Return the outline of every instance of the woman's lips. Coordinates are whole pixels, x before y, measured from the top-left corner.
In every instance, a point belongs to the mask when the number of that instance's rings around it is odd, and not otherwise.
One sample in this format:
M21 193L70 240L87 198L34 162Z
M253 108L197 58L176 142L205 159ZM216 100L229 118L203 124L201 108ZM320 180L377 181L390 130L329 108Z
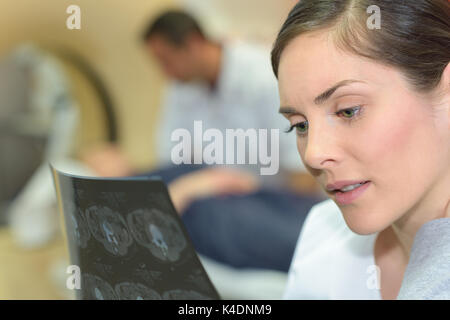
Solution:
M339 191L337 191L333 192L335 196L336 202L341 205L346 205L351 203L361 196L367 189L371 184L370 180L366 182L360 186L350 191L345 192Z

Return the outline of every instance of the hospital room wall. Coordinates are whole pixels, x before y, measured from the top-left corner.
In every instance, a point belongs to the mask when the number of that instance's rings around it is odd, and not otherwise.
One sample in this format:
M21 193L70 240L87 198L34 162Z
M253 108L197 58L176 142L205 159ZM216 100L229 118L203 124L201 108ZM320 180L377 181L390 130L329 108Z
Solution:
M120 135L120 146L136 167L142 168L149 167L154 163L154 142L152 138L157 121L162 89L165 83L154 61L149 58L138 38L142 30L147 24L149 18L165 8L181 5L195 12L214 37L252 37L270 44L293 0L266 0L262 2L258 0L239 1L235 0L139 0L126 1L119 0L0 0L0 57L15 45L25 41L33 41L50 46L61 45L74 50L92 65L105 83L114 101ZM67 6L75 4L81 7L81 30L69 30L66 26Z

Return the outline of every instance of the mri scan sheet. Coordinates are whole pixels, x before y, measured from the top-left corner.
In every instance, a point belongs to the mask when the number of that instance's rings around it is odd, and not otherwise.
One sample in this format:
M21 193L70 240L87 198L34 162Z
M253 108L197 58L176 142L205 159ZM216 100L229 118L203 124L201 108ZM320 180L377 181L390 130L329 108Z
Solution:
M53 174L60 211L64 220L65 234L70 254L71 264L80 268L80 289L76 289L77 299L101 300L178 299L220 299L219 295L212 284L197 255L186 231L170 199L166 186L161 180L144 178L92 178L68 175L51 168Z

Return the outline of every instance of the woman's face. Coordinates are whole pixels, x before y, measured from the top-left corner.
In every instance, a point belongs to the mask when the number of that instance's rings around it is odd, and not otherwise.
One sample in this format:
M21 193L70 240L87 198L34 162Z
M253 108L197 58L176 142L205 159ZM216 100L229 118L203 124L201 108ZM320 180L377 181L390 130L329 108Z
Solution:
M417 94L410 88L400 72L362 57L342 52L335 48L326 31L301 35L290 42L283 52L279 67L279 87L281 103L280 111L296 129L298 150L306 168L324 189L329 184L344 180L371 181L360 189L366 189L352 201L340 202L335 193L326 192L339 206L349 227L356 233L367 234L381 231L403 216L421 210L434 199L448 198L448 188L450 160L449 101L428 99ZM343 85L321 99L316 97L338 84Z

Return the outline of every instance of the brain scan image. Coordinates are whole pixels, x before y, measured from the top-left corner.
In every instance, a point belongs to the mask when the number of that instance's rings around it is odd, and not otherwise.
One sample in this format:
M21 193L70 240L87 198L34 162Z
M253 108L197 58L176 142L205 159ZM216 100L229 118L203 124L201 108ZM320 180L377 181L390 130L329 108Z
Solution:
M120 214L104 206L91 206L86 211L86 219L90 230L95 239L103 244L106 250L116 256L124 256L128 253L128 248L134 242L127 228L126 222Z
M160 248L164 256L168 256L168 247L161 232L159 228L153 224L149 224L149 231L152 237L152 243L156 246Z
M90 300L116 300L118 299L111 285L107 282L101 278L97 276L85 273L82 278L82 287L81 287L84 296L83 299Z
M115 288L116 295L122 300L160 300L163 298L156 291L149 288L142 284L138 283L123 282L116 285Z
M159 193L150 193L152 194L148 194L148 200L151 202L153 206L159 208L164 211L169 210L171 210L171 206L167 199L163 194Z
M163 261L172 262L179 260L181 252L186 248L186 241L181 230L174 218L164 213L157 209L138 209L129 214L127 218L130 231L135 240L140 244L148 248L153 256Z
M88 241L91 237L87 223L84 218L81 210L76 208L71 202L67 212L68 217L67 222L69 226L68 230L72 233L72 236L78 246L82 248L86 248Z
M196 291L192 290L174 289L176 290L170 290L163 293L163 299L166 300L210 300L212 299Z

